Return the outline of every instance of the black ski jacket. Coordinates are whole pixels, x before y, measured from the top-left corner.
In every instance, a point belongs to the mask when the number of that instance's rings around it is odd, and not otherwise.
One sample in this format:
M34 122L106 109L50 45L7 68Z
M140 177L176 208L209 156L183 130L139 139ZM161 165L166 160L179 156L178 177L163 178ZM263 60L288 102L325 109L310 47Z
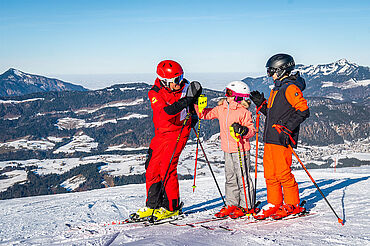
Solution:
M289 144L294 148L296 148L297 144L300 125L305 119L309 117L309 110L306 99L303 96L302 92L306 86L305 81L298 73L285 78L282 81L278 80L275 81L275 87L271 90L267 105L265 103L263 110L260 111L266 115L264 135L264 142L267 143L286 146L286 143L282 143L278 131L272 126L275 124L281 125L287 128L292 132L291 135L295 142Z

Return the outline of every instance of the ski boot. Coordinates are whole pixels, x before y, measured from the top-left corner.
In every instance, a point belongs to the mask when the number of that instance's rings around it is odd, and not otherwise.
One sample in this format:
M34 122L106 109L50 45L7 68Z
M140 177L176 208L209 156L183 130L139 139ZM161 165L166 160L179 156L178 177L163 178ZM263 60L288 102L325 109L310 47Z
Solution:
M132 221L143 221L145 220L153 214L153 211L154 209L147 207L142 207L135 213L130 214L129 217Z
M236 209L239 207L232 205L231 206L223 207L220 211L215 214L215 217L220 218L228 216Z
M245 215L246 215L247 211L245 208L241 207L236 207L233 212L229 214L229 217L233 219L236 219Z
M279 209L280 205L274 205L269 203L263 207L255 216L254 214L254 218L258 220L263 220L269 217L273 214Z
M170 211L165 208L162 207L158 209L155 209L155 211L153 215L153 222L161 220L178 216L181 212L182 211L178 210ZM151 215L150 213L149 217Z
M288 216L291 215L295 215L300 214L305 212L305 208L299 205L300 204L295 205L287 204L283 204L285 205L281 205L277 211L273 214L271 216L274 220L278 220Z

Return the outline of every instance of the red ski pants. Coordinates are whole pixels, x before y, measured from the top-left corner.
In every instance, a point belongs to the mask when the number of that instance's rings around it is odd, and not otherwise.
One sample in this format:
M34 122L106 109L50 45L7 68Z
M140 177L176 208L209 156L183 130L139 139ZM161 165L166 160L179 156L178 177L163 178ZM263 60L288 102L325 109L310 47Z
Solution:
M179 187L177 171L177 167L180 155L186 144L190 133L190 128L186 126L183 130L175 151L176 142L180 132L176 132L169 134L156 136L152 139L149 150L149 155L146 164L146 187L147 195L146 206L153 208L165 207L167 209L171 211L179 209L180 198L179 195ZM164 193L161 193L161 187L164 183L165 186ZM170 166L169 166L174 150L175 153ZM163 183L167 170L168 168L168 172L165 180Z
M298 185L291 171L292 157L292 152L290 149L280 145L270 144L265 144L264 149L263 166L264 164L264 176L266 181L267 191L267 200L270 204L279 205L283 203L283 199L286 204L290 204L295 205L300 203L299 196L299 192Z

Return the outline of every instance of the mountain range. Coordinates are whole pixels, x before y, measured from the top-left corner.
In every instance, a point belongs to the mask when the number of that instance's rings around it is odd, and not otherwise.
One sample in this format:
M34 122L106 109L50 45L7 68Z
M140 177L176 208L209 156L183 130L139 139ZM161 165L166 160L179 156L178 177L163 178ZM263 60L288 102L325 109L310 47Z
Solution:
M151 109L148 95L151 85L144 83L116 84L100 90L76 90L39 92L18 96L9 96L0 98L0 199L94 189L103 187L143 182L145 178L145 160L148 146L154 134ZM314 69L308 65L302 72L303 76L311 76L312 80L305 79L310 86L317 84L318 91L306 97L310 108L311 115L302 125L300 135L300 154L307 163L307 167L329 167L338 162L339 166L368 165L370 123L366 76L357 71L365 71L367 69L347 68L347 72L357 78L363 85L353 87L362 89L355 101L338 98L319 97L321 91L335 88L343 95L353 93L333 82L333 86L318 86L326 83L314 81L320 77L327 76L328 71L321 67ZM217 120L203 121L200 135L203 139L206 152L217 173L223 171L223 157L218 138L219 126ZM193 170L195 142L190 140L182 157L182 163L179 167L179 178L191 178ZM204 88L204 93L208 98L208 107L214 107L225 93ZM348 82L347 77L341 77L344 65L331 74L332 78L342 78L342 84ZM207 166L200 158L198 174L203 175ZM260 134L264 129L264 117L261 117ZM262 165L263 143L258 154ZM268 89L269 84L259 84L261 90ZM250 108L255 118L255 106ZM308 87L304 94L314 89ZM251 138L253 151L255 140ZM194 140L194 134L190 139Z
M0 96L16 96L33 93L39 92L56 91L63 91L67 90L74 91L85 91L88 90L79 85L76 85L69 83L56 79L49 78L42 76L25 73L19 70L11 68L4 73L0 75Z
M308 97L322 97L334 99L344 102L354 102L370 105L370 68L352 63L345 59L342 59L332 63L320 65L297 65L294 72L299 72L306 81L306 88L303 94ZM258 90L265 93L265 95L269 96L270 86L274 83L265 76L254 78L248 77L242 80L255 90Z

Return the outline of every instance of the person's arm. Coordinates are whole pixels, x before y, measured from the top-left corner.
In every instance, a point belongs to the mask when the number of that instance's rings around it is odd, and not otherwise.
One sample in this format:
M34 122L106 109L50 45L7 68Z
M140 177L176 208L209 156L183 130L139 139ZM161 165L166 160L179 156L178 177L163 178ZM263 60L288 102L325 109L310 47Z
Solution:
M212 108L207 108L203 109L202 113L200 115L197 109L198 116L199 114L200 119L210 120L213 119L218 118L219 114L219 106Z
M161 119L169 120L177 115L175 114L168 114L165 110L166 107L169 106L161 96L160 94L152 90L148 92L148 94L150 102L151 102L151 107L152 109L154 114L159 114Z
M285 95L287 100L292 106L295 110L295 111L287 121L288 122L285 122L284 126L291 131L294 131L305 119L309 117L310 114L309 109L307 104L307 100L303 97L303 94L299 88L295 85L289 85L287 89L286 90Z
M174 103L170 105L164 107L164 111L169 115L175 115L179 113L184 109L189 106L195 103L198 99L201 94L202 90L202 87L200 83L196 81L194 81L189 84L185 97L180 99Z

